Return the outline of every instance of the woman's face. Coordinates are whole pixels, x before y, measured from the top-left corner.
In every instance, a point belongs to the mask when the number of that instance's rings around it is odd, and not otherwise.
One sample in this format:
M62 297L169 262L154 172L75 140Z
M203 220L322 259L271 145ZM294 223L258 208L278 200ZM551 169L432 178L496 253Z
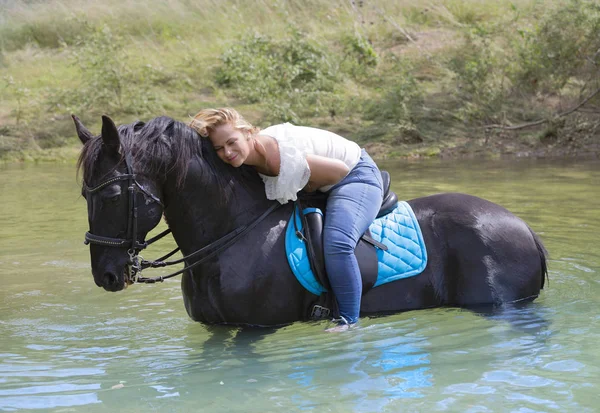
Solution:
M241 166L246 160L250 154L251 148L249 139L239 130L229 124L224 124L217 127L210 133L209 137L219 157L225 162L235 167Z

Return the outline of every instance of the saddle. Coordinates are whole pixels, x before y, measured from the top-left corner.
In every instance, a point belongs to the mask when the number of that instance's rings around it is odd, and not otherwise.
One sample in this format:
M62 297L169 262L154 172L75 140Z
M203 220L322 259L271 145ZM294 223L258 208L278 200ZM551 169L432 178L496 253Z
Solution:
M323 216L320 210L316 208L300 208L300 215L302 222L306 248L311 268L317 280L328 292L332 292L326 272L323 245ZM362 279L363 289L363 295L376 284L378 273L378 261L376 248L386 251L387 246L373 239L368 228L359 241L355 249L355 255L357 259ZM381 171L384 196L377 218L384 216L394 210L398 204L398 197L390 188L391 179L388 171ZM329 309L333 307L333 312L337 317L337 311L332 293L321 295L318 303L311 306L311 313L309 318L314 319L326 318L331 314ZM297 201L300 205L305 201ZM309 205L315 203L309 201Z

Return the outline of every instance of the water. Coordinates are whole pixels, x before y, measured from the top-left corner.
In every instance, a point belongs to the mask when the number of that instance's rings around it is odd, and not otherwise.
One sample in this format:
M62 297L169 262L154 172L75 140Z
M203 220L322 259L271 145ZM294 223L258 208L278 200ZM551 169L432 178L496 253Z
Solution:
M455 412L593 412L600 401L600 276L600 219L600 162L518 161L434 161L422 163L389 163L382 165L392 172L394 190L404 199L445 191L467 192L497 202L521 216L540 234L550 253L550 284L532 306L502 314L484 315L458 309L432 309L362 320L360 328L344 334L324 334L327 323L297 323L281 329L249 330L205 326L191 321L184 311L178 278L159 285L137 285L114 295L96 287L90 274L88 250L81 242L87 226L85 205L71 165L12 165L0 167L0 194L0 411L134 411L275 412L285 411L350 412L448 411ZM157 256L173 247L173 241L164 241L148 255Z

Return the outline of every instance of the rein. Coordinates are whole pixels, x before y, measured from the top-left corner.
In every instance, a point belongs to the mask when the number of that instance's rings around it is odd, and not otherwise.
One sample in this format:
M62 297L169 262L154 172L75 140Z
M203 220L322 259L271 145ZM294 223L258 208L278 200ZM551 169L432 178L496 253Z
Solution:
M87 196L95 193L109 185L124 180L128 180L129 211L126 238L116 238L101 236L86 232L84 243L119 248L128 248L129 259L127 263L127 269L128 281L142 283L157 283L180 274L205 262L223 250L232 245L240 238L255 227L269 215L281 206L277 201L262 214L249 224L237 228L215 241L188 255L173 261L164 261L179 251L179 247L155 261L147 261L138 255L140 251L170 233L170 228L164 231L147 241L138 242L137 237L137 229L138 219L135 195L136 188L164 208L163 204L160 199L149 192L137 182L136 177L133 172L131 159L128 153L125 158L126 174L111 178L90 189L84 182L84 189ZM156 268L179 264L204 253L208 253L203 258L177 271L167 275L149 278L139 276L142 270L148 268Z
M191 258L206 252L211 249L215 248L201 259L187 266L182 269L167 275L150 278L140 277L135 278L135 281L141 283L151 283L162 282L166 279L173 277L180 274L205 262L223 250L234 244L240 238L255 227L269 215L282 205L278 203L274 203L261 215L249 224L238 228L200 249L192 253L177 260L166 262L162 261L171 256L177 252L179 248L175 249L166 255L154 261L147 261L143 260L138 271L139 272L146 268L156 268L179 264Z

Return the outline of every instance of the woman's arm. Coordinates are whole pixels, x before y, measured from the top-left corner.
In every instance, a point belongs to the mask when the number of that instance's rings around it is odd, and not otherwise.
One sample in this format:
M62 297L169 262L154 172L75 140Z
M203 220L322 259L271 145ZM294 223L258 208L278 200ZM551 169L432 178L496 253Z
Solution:
M309 154L306 158L310 171L310 178L304 190L311 192L327 185L334 185L343 179L349 172L349 168L343 161L316 155Z

